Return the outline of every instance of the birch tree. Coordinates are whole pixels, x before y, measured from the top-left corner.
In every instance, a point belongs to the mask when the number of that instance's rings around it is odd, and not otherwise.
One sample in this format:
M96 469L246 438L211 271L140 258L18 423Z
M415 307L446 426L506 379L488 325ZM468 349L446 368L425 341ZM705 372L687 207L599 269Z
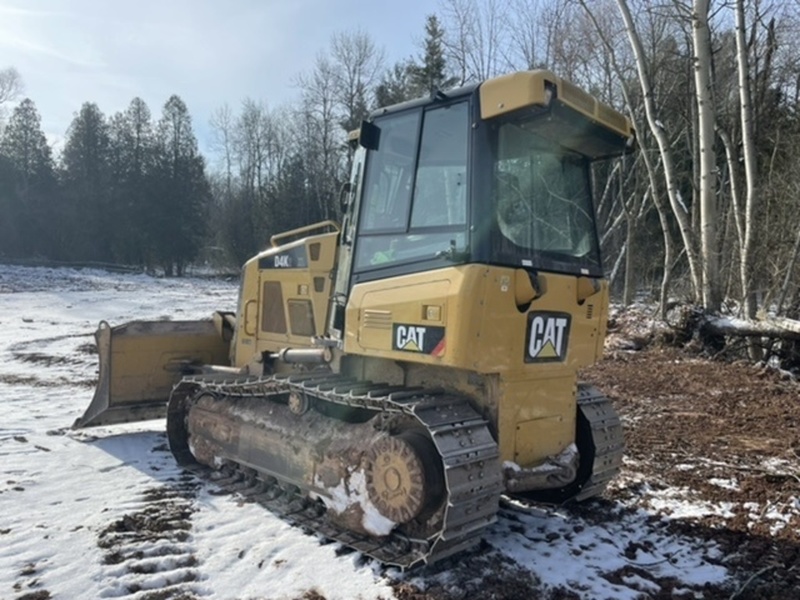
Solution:
M661 194L656 169L651 156L648 139L643 135L644 128L640 118L641 111L632 98L633 94L627 71L620 63L617 50L611 42L610 27L607 23L601 23L595 11L590 9L585 0L580 0L580 4L593 24L602 43L611 69L621 83L621 92L627 109L634 125L635 130L640 132L638 142L641 148L638 156L644 166L648 184L646 190L641 195L641 201L638 205L624 206L619 216L620 221L624 219L627 225L626 241L621 249L618 264L624 256L626 263L626 277L623 300L627 305L632 296L632 281L627 270L633 268L631 257L634 251L632 245L634 238L633 230L638 229L638 220L646 210L648 197L652 200L657 212L664 246L662 277L659 302L662 318L666 318L667 307L674 261L674 245L668 216L670 209ZM614 268L611 277L612 281L617 269ZM635 202L637 198L631 197L630 202ZM659 132L663 133L663 128L659 126Z
M691 226L689 211L682 199L678 186L677 175L671 145L658 114L647 64L647 59L641 39L637 31L627 0L616 0L622 17L635 60L638 79L641 90L647 126L657 144L665 181L667 195L673 216L678 224L684 250L688 261L693 290L697 299L701 299L703 277L701 259L696 248L696 239Z
M0 70L0 104L15 100L23 91L23 84L21 76L17 70L13 67L7 67Z
M341 112L340 121L341 127L348 132L359 127L361 120L365 118L373 102L372 91L378 83L383 68L385 54L365 31L357 30L350 32L339 32L334 35L330 43L333 73L335 80L335 90L334 97Z
M506 29L508 33L509 43L504 55L506 67L512 70L519 68L530 69L551 68L553 40L558 28L554 26L560 21L560 16L565 9L566 4L562 2L548 2L541 0L510 0L510 9L505 13Z
M23 92L24 87L21 76L17 70L13 67L7 67L0 70L0 132L1 134L5 114L3 105L17 99Z
M224 185L224 200L229 201L233 194L234 172L234 148L235 122L232 110L229 105L225 104L213 112L210 121L212 136L212 147L220 156L223 171Z
M756 166L755 145L753 135L752 108L750 90L750 74L747 45L745 39L745 21L744 0L735 0L735 31L742 142L742 150L745 173L744 216L740 240L740 277L746 317L752 319L756 313L756 306L754 294L751 288L752 254L756 192L755 184L757 175Z
M694 79L698 115L699 185L702 275L702 301L704 308L716 313L722 305L717 230L717 183L715 141L715 111L712 92L710 32L709 27L709 0L694 0L691 15Z
M310 174L309 186L318 208L318 213L322 219L335 218L337 210L334 202L338 189L338 185L344 171L344 148L345 132L338 121L340 116L338 101L337 74L335 66L328 57L321 53L317 57L314 68L310 74L303 74L298 79L301 95L298 119L301 126L298 132L298 140L303 152L303 161Z

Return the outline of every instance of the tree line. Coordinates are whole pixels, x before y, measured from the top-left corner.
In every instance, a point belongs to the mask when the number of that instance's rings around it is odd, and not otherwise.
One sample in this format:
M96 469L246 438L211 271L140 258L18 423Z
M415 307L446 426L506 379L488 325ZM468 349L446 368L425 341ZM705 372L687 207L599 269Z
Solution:
M655 292L665 312L671 296L685 297L714 312L726 306L751 319L765 309L796 318L800 312L800 211L796 210L800 176L795 148L800 137L800 48L793 42L800 29L800 4L767 0L441 0L409 57L391 64L369 34L360 30L336 33L308 71L294 78L298 94L292 105L270 106L265 99L244 99L238 107L222 106L212 116L213 143L207 166L199 154L186 107L173 96L154 125L142 101L134 100L128 110L106 120L94 104L85 104L71 126L59 164L53 163L32 102L26 99L13 110L0 139L1 256L36 255L61 258L111 260L178 271L202 252L237 265L263 247L271 234L322 219L339 218L337 196L349 174L350 156L345 138L372 109L518 69L547 68L632 117L637 134L637 151L597 167L596 194L606 266L614 291L628 304L640 289Z
M161 116L155 123L145 102L135 97L126 110L106 118L97 104L86 101L70 124L61 155L56 159L41 127L41 118L32 99L24 98L0 119L0 259L34 258L73 262L117 263L180 275L188 263L200 260L237 266L263 247L272 234L320 220L341 218L337 194L348 177L350 160L346 137L377 104L402 101L444 84L443 75L436 75L426 66L407 61L403 90L389 89L383 79L384 53L364 31L334 34L329 47L319 53L312 70L295 78L301 95L294 106L271 108L262 100L244 99L237 114L228 105L219 108L211 117L213 157L210 167L199 151L188 108L179 96L173 96L164 104ZM0 71L0 108L21 96L22 78L12 67ZM435 16L429 17L427 29L436 46L443 34ZM430 58L437 73L444 73L444 63L440 53Z
M0 256L45 258L63 261L119 263L163 270L166 274L181 273L203 244L207 210L211 197L203 157L199 154L187 107L177 95L165 102L160 120L153 124L149 108L140 98L134 98L126 110L107 119L96 104L88 102L81 107L69 127L60 161L56 162L41 127L41 119L33 101L26 97L13 109L0 138Z

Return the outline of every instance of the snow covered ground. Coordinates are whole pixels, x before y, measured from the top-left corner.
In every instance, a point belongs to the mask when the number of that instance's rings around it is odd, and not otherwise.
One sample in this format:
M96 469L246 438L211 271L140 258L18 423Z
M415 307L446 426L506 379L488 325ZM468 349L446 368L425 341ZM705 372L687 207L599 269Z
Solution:
M528 587L500 585L496 597L531 597L530 591L566 590L581 598L646 598L660 590L660 581L678 581L676 589L690 597L701 597L704 584L722 584L729 577L714 542L670 533L669 519L692 517L693 511L717 511L724 520L726 506L692 503L690 491L672 490L669 494L642 488L639 499L606 502L595 509L574 511L505 503L481 550L430 568L402 574L289 525L259 507L231 495L220 495L213 485L177 468L166 445L162 421L75 431L69 427L88 405L97 373L92 333L101 319L116 324L133 319L201 319L217 309L234 310L238 282L213 279L156 279L141 275L120 275L91 270L19 268L0 265L0 598L22 599L71 598L350 599L389 599L397 597L443 598L478 597L498 568L511 577L527 577Z

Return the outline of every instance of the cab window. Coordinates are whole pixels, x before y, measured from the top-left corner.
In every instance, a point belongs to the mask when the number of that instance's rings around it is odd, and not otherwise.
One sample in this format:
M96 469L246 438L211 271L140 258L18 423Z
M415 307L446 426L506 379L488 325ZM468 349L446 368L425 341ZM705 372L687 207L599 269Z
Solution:
M379 149L371 154L367 167L367 185L361 232L356 252L355 267L362 270L394 263L423 261L466 250L468 182L467 177L469 114L467 101L430 110L395 116L376 122L380 129ZM417 135L420 115L422 119L421 137Z
M380 123L379 150L370 154L367 167L365 188L366 192L362 222L362 232L405 231L411 199L414 165L416 157L416 141L420 117L419 111L392 117Z

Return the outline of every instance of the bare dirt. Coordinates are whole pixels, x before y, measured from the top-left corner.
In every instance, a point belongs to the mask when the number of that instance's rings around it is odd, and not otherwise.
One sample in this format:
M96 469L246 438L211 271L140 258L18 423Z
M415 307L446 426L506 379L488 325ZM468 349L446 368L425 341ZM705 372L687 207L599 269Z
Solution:
M625 423L627 459L632 468L657 484L692 489L699 499L714 503L725 503L735 516L730 519L715 515L673 522L672 526L694 535L714 538L727 556L726 566L738 574L742 586L733 592L736 598L800 598L800 525L795 518L786 523L764 517L774 508L796 505L800 496L800 474L796 467L800 453L800 384L777 371L758 367L744 361L730 363L713 361L676 348L651 348L640 352L614 351L583 375L612 398ZM612 489L606 496L613 501L636 491L629 486ZM705 598L732 598L730 590L706 590ZM757 505L762 514L752 515L752 507Z

